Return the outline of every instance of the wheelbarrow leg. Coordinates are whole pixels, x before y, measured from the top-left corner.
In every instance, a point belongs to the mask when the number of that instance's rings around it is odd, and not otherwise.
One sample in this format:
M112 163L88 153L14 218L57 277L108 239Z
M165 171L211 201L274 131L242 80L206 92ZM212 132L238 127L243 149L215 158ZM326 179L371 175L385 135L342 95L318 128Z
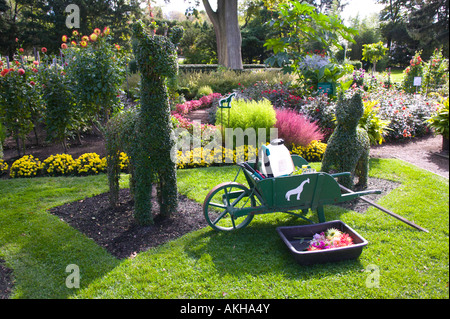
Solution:
M324 210L323 206L319 206L317 207L317 211L319 222L319 223L323 223L327 220L325 220Z

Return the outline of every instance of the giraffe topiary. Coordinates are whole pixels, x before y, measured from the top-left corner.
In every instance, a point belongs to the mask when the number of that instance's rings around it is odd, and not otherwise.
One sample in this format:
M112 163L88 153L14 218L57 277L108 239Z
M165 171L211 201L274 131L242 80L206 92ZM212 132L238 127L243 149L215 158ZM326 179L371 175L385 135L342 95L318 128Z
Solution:
M145 225L153 223L152 204L152 195L153 183L157 185L157 195L160 208L160 216L169 218L177 206L177 190L175 157L171 154L174 142L166 82L167 78L176 76L178 67L177 62L176 46L179 42L183 34L183 29L177 26L172 28L169 36L149 35L145 32L143 25L140 21L132 25L133 37L133 50L141 76L140 101L140 108L121 112L109 121L106 134L107 140L108 175L109 179L111 204L115 205L118 198L119 182L119 152L123 151L128 154L130 162L130 186L134 199L134 215L139 224Z
M353 188L353 177L358 176L358 184L363 188L367 187L369 164L370 141L367 132L363 129L358 127L359 120L364 112L364 107L360 93L356 92L351 98L344 98L342 93L337 102L335 114L337 122L336 128L328 141L327 147L323 157L321 170L325 172L329 172L333 170L339 172L350 172L352 176L340 176L337 182L348 188Z

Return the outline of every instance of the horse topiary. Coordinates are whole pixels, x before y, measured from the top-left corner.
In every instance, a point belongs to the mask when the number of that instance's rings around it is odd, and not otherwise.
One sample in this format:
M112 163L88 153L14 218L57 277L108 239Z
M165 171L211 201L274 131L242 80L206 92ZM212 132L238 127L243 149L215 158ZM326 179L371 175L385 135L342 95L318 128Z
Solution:
M370 141L367 133L364 129L358 128L358 122L364 112L364 107L360 93L356 92L352 97L348 99L343 97L343 93L339 96L335 112L337 123L336 128L328 141L327 147L323 158L321 170L325 172L335 171L340 172L350 172L352 176L342 176L338 177L338 182L348 188L353 188L353 180L354 176L358 176L358 185L363 188L367 187L369 164Z
M145 225L153 223L152 205L152 194L153 184L157 184L157 195L160 208L160 217L170 217L177 207L177 190L175 157L171 154L174 142L166 82L167 78L175 77L178 71L176 48L183 34L183 28L174 26L168 36L148 35L145 31L142 22L132 24L133 38L133 50L141 77L140 100L140 107L134 110L129 110L119 113L108 122L106 135L107 141L108 174L110 189L110 198L112 205L116 205L118 197L119 185L119 155L122 150L128 154L130 163L130 187L134 200L134 216L140 224Z

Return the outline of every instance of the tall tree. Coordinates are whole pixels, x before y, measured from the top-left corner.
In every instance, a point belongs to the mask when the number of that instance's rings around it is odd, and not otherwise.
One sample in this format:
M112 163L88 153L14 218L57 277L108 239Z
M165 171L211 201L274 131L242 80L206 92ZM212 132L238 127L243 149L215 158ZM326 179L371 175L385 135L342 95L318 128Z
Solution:
M205 9L214 27L216 36L218 60L219 64L232 69L243 69L242 61L241 48L242 40L238 20L238 0L217 0L217 7L216 11L213 10L208 0L202 0Z
M449 0L377 0L378 3L385 5L385 8L381 11L380 20L385 23L382 25L383 33L387 38L389 48L391 43L405 41L410 46L415 43L415 50L423 49L423 54L425 57L431 55L435 47L443 46L443 53L447 58L449 54L448 36L449 38ZM394 37L400 36L400 41Z

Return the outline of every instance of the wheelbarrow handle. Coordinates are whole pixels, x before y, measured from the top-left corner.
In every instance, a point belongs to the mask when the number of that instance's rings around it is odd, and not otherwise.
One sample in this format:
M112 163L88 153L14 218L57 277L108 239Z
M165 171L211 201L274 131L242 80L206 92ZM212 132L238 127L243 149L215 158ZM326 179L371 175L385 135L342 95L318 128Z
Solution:
M361 197L362 200L375 207L393 217L421 231L428 233L429 231L426 229L420 226L393 212L377 204L372 201L365 198ZM351 194L354 193L352 194L356 193L340 184L339 183L339 187L343 190L346 191Z

